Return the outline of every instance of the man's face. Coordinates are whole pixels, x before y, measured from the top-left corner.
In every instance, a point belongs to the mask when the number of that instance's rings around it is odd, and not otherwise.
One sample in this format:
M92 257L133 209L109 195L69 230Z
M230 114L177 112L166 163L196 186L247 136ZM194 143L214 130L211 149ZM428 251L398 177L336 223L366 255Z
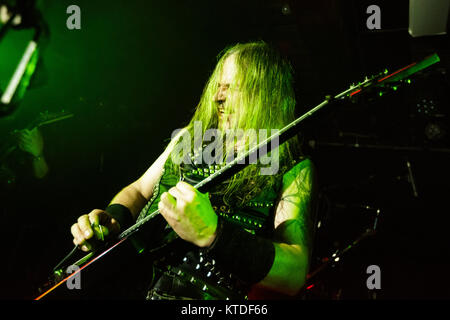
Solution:
M219 128L229 128L231 120L232 113L226 114L224 106L225 102L232 103L236 94L236 89L233 93L231 89L230 91L230 86L233 81L237 71L234 54L232 55L225 60L222 71L220 75L217 92L214 97L214 101L217 103L219 119Z

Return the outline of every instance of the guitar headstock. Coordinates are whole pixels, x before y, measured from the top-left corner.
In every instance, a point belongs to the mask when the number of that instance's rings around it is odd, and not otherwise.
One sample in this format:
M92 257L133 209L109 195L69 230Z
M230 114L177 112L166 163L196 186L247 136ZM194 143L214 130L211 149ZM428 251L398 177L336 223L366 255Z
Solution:
M378 85L380 79L382 79L387 73L388 75L388 70L386 69L385 71L375 75L370 76L366 76L365 79L357 84L352 84L349 89L349 97L352 97L357 94L365 90Z
M408 85L412 83L410 77L419 73L441 60L437 54L432 54L421 61L412 63L391 73L386 69L377 75L370 77L366 77L364 81L355 85L354 83L347 92L350 99L362 91L369 91L367 89L378 87L377 94L381 97L385 93L389 91L396 91L402 85Z

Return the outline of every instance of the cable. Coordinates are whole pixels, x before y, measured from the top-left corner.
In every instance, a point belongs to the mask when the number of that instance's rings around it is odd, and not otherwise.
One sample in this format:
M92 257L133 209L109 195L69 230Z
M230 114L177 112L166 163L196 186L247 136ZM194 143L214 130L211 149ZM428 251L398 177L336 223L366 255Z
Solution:
M56 268L55 266L52 272L53 272L53 273L58 270L60 266L74 254L78 248L78 244L77 246L76 244L69 254L64 257L56 266Z

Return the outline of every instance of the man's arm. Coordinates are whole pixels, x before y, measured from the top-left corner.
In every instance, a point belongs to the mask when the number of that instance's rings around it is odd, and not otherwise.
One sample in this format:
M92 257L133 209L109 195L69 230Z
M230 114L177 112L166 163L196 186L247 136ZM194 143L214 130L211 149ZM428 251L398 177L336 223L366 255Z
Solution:
M123 189L111 200L110 205L119 204L128 208L131 213L134 222L140 212L152 195L153 189L155 185L161 176L164 165L174 147L176 142L185 130L181 130L177 136L175 136L162 154L158 158L140 178ZM88 251L92 248L88 241L94 237L100 239L111 233L117 233L124 229L117 220L104 210L94 209L88 214L83 215L78 218L77 223L73 224L71 228L71 232L74 238L73 244L80 245L83 251ZM97 226L99 225L105 226L100 230Z
M38 179L44 178L47 174L49 170L48 166L43 153L44 149L44 141L42 135L37 127L32 130L25 129L20 131L18 138L19 148L24 151L28 153L32 156L32 163L34 176Z
M135 181L120 191L112 200L109 204L120 204L128 208L132 214L134 220L136 220L140 212L152 195L153 189L160 177L165 163L170 152L167 148L159 157L138 180Z
M92 245L89 242L92 238L101 239L110 234L116 234L127 227L121 224L131 218L135 221L139 213L145 205L147 201L151 196L154 185L160 177L165 161L168 156L168 152L164 152L139 179L122 189L113 199L110 204L120 204L127 208L118 208L122 215L128 215L131 213L132 217L122 217L122 221L117 217L113 217L111 212L109 213L104 210L98 209L94 209L88 214L84 214L77 219L77 223L73 224L71 228L71 232L74 238L73 243L80 246L83 251L88 251L92 249ZM99 229L100 224L103 228ZM128 208L129 212L125 209Z
M310 237L312 230L310 226L309 217L312 205L313 183L313 171L311 162L307 160L299 164L283 177L282 197L276 208L275 225L275 238L270 240L254 236L232 224L223 220L219 221L210 203L208 196L200 192L185 182L180 182L167 192L162 194L158 207L160 212L169 224L181 238L203 248L220 264L243 279L262 287L292 295L296 294L304 284L309 265Z
M290 295L294 295L301 289L305 282L308 270L313 229L312 219L313 211L313 196L315 185L315 175L313 166L310 160L304 160L288 172L283 178L283 186L281 199L276 208L275 221L275 237L274 241L275 251L275 258L272 266L266 277L255 286L260 287L264 287Z
M133 216L133 220L136 220L140 212L152 195L155 184L156 184L161 176L165 164L176 143L186 130L182 129L171 141L165 150L140 178L121 190L112 200L109 204L120 204L126 206L131 212Z
M47 174L49 170L47 163L43 154L42 152L42 154L37 156L33 156L32 163L34 175L37 179L41 179L45 177Z

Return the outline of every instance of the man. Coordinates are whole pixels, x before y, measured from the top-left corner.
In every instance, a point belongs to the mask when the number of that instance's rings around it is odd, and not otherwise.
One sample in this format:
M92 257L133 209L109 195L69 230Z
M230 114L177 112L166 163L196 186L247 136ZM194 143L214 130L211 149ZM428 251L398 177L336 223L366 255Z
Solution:
M5 232L5 236L11 240L0 247L4 257L4 262L1 267L3 276L0 280L5 288L6 299L29 297L34 293L29 288L34 285L29 279L36 277L39 271L35 263L30 265L29 261L45 260L37 248L32 240L42 233L42 221L46 221L44 226L48 228L48 219L43 219L42 214L38 220L35 211L37 202L41 201L41 210L52 201L42 202L42 198L49 183L49 167L44 156L44 140L40 131L37 127L30 130L26 129L13 131L7 141L0 150L0 200L2 204L0 211L4 225L11 226ZM27 278L10 276L16 273L31 275ZM52 212L48 206L46 212Z
M1 186L7 189L15 187L16 179L16 174L20 174L22 182L20 183L25 184L29 183L28 176L32 176L37 179L43 179L48 175L49 168L44 156L44 141L40 131L37 127L31 130L26 129L14 131L10 142L7 141L0 151L0 158L1 162L0 169L0 174ZM27 169L31 164L32 172Z
M119 192L106 210L95 209L88 214L81 216L71 229L75 244L88 252L92 247L92 240L115 234L159 208L165 226L167 223L188 247L180 254L167 255L156 263L157 272L148 294L147 299L244 299L249 297L262 297L256 292L276 292L289 295L296 295L305 283L311 251L314 174L311 162L299 156L298 142L295 137L279 147L279 169L270 174L261 175L262 163L251 164L231 178L203 194L191 186L218 169L217 165L206 164L198 161L197 150L192 150L190 157L177 157L181 149L195 144L195 126L200 124L203 133L212 128L219 129L216 137L228 133L233 129L253 130L270 129L279 129L294 120L295 99L292 84L292 75L290 66L279 54L264 42L238 44L224 51L205 88L195 113L189 125L178 133L161 155L140 178ZM233 148L219 153L222 160L256 142L250 134L237 141Z
M36 126L34 129L30 130L26 129L19 131L18 138L19 148L23 151L31 155L32 159L31 159L33 170L34 177L38 179L43 179L47 174L49 170L47 163L44 157L44 141L41 132Z

